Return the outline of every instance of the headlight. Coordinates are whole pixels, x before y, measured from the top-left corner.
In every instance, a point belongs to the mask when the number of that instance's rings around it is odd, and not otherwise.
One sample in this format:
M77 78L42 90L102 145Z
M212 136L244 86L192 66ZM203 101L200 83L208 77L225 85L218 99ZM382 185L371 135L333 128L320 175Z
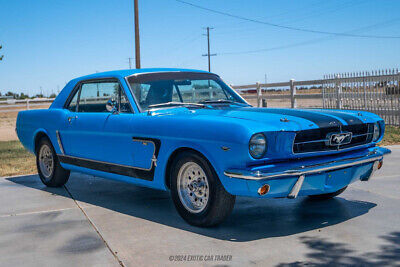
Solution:
M252 157L258 159L263 157L266 151L267 145L266 139L264 135L265 134L259 133L258 134L254 134L251 138L249 142L249 151Z
M378 123L375 123L374 125L373 138L373 142L375 142L379 139L380 135L380 127Z

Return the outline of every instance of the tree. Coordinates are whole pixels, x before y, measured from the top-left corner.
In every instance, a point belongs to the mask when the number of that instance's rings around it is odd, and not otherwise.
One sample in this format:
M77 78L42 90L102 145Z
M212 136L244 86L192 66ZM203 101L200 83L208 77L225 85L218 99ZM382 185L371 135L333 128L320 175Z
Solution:
M29 98L29 96L25 94L22 92L21 92L18 98L19 99L25 99Z
M0 55L0 61L3 59L4 55ZM0 51L2 49L2 45L0 45Z

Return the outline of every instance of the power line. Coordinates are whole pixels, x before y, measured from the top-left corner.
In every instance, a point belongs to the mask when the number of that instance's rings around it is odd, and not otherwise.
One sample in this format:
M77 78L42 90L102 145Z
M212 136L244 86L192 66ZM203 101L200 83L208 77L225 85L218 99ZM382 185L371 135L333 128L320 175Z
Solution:
M260 19L264 19L269 18L267 19L275 18L273 19L284 17L282 18L287 18L287 17L290 13L294 12L297 14L299 10L298 9L297 7L291 8L290 8L281 13L268 15L267 17L263 17ZM313 7L317 6L321 4L320 0L316 0L304 6L309 6ZM226 28L226 25L228 25L230 29L232 27L232 23L228 23L230 24L220 24L216 26L219 28ZM242 22L238 24L241 24L246 22ZM326 4L326 2L323 2L321 3Z
M295 17L289 16L285 16L287 17L279 21L280 24L291 24L310 19L314 19L322 15L328 14L328 16L340 11L344 9L348 9L354 6L360 5L369 1L371 0L364 0L354 1L354 0L349 2L347 1L343 2L339 4L334 4L334 6L330 7L330 6L323 8L319 10L311 10L307 11L307 9L304 13L300 13L300 17L294 16Z
M200 34L198 35L193 35L182 40L179 40L179 42L176 42L175 45L168 48L168 55L175 54L173 53L181 52L181 48L184 47L186 47L196 41L202 37L202 35ZM191 37L193 38L190 38Z
M309 40L307 41L290 44L286 45L273 47L269 48L258 49L254 50L250 50L234 52L227 52L217 53L220 55L230 55L249 54L255 53L266 52L271 51L284 49L291 48L308 44L314 43L318 41L330 39L328 38L319 38L317 39Z
M201 6L195 4L180 0L175 0L175 1L200 9L208 11L214 13L234 18L238 19L266 25L274 27L280 28L297 31L313 33L319 34L332 35L350 37L368 38L385 39L400 39L400 36L387 36L365 35L359 35L347 33L332 32L315 30L295 27L282 25L258 20L237 15L232 14L225 12L212 9Z
M194 59L199 59L200 55L197 55L189 58L185 58L184 60L177 64L175 64L175 66L180 67L187 65L185 64L187 63L191 63L191 66L192 66L192 65L191 61L192 62ZM197 63L198 60L196 60Z
M296 47L305 45L309 44L313 44L322 41L333 39L336 37L334 36L330 36L332 37L327 37L319 38L301 42L294 43L286 45L268 48L259 49L233 52L227 52L217 53L220 55L230 55L247 54L272 51ZM347 33L365 30L373 28L380 26L386 25L393 22L398 21L400 20L400 18L396 18L398 19L395 19L379 23L367 26L350 31Z
M274 15L270 15L262 18L260 19L269 19L274 18L274 20L277 19L290 17L290 16L294 11L296 15L297 14L302 11L302 10L295 6L289 9L288 9L284 12L279 13ZM307 7L311 7L311 9L319 8L321 6L323 7L327 5L328 3L328 6L333 2L327 1L315 0L317 1L311 1L313 2L307 4L303 4L302 8L306 8L307 11Z
M330 15L343 9L347 9L350 7L364 3L371 0L360 0L357 2L353 2L349 3L347 1L338 5L336 3L333 8L329 6L322 9L324 10L305 10L305 13L302 14L297 8L296 10L296 14L300 14L300 17L295 17L291 16L289 11L281 14L289 14L289 15L284 16L284 20L280 20L279 23L291 24L292 23L306 20L310 18L314 19L315 18L325 14L329 12ZM248 32L254 30L260 30L266 28L263 26L259 26L256 28L248 28L236 29L232 31L224 32L218 32L218 35L225 34L229 34L241 32ZM269 19L278 17L277 15L273 16L263 17ZM313 7L318 6L319 1L317 1L311 6ZM323 2L325 6L329 2ZM247 22L241 22L242 24Z

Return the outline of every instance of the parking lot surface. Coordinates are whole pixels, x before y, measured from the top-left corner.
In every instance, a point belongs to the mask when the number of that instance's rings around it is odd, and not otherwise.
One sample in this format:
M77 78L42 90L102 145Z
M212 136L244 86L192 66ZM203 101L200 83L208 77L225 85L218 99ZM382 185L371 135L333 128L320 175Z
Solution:
M325 265L347 264L364 266L371 265L400 265L400 146L392 146L393 153L386 158L382 169L368 182L353 183L340 197L325 201L312 201L303 197L295 199L266 199L238 198L232 215L218 227L205 229L190 226L181 219L175 209L168 193L107 180L101 178L74 173L64 188L46 188L36 175L0 178L0 266L147 266L204 265L208 266L223 265L241 266L246 265L274 266Z

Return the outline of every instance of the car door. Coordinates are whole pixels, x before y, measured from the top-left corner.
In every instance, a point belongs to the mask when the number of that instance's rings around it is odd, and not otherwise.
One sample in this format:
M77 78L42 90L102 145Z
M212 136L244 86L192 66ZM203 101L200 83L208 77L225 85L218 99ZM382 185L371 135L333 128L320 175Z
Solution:
M116 100L118 87L114 88L119 83L113 80L92 80L82 82L78 85L74 95L67 109L67 114L64 123L65 128L60 130L60 135L62 138L62 142L66 155L84 159L101 160L103 152L102 144L104 141L104 135L103 131L104 125L108 117L111 113L107 109L107 102Z
M140 175L133 170L124 167L132 167L144 171L152 171L156 149L156 141L145 137L135 136L140 125L133 123L135 117L143 115L133 113L132 105L128 99L125 91L117 79L107 79L82 82L77 89L74 96L67 108L66 127L60 133L66 156L76 158L71 162L81 166L90 168L135 177Z

